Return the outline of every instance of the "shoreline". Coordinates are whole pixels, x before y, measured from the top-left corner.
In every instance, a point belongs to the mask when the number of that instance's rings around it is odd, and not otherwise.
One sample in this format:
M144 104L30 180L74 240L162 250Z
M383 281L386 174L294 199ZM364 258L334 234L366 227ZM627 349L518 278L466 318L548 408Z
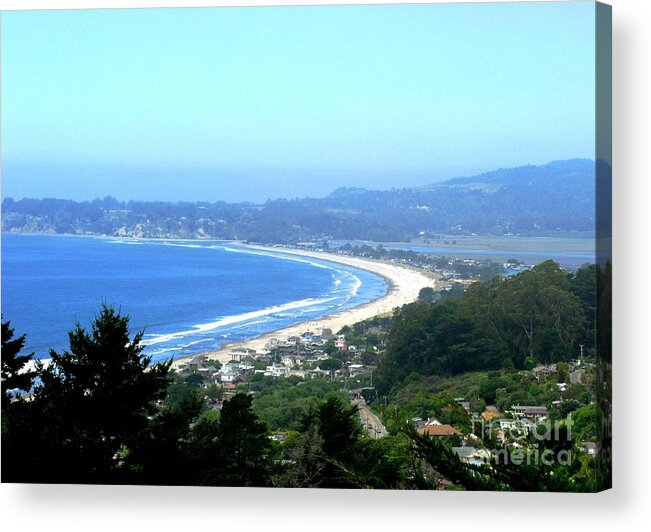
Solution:
M232 358L231 351L240 348L252 349L260 352L272 338L284 339L308 331L316 332L327 328L336 334L342 327L391 312L396 308L416 300L421 289L428 286L433 288L437 287L437 280L424 272L402 265L356 257L345 256L329 253L288 248L238 244L253 251L280 253L316 259L341 264L370 272L383 278L389 287L383 296L351 308L269 332L248 340L223 344L219 349L175 358L172 362L172 369L177 370L195 357L201 357L226 363Z
M498 235L478 234L480 235L442 235L451 240L462 241L456 245L416 242L409 244L391 241L351 240L347 242L372 246L383 245L387 250L395 249L399 250L411 245L423 249L417 252L427 253L444 257L489 259L500 262L513 257L531 265L550 259L566 267L574 269L585 263L593 263L599 259L594 247L596 239L583 237ZM220 242L248 246L245 241L233 239L223 239L211 237L141 237L94 234L86 235L71 233L25 233L8 231L1 235L90 238L144 242L172 241L191 242ZM547 249L550 243L554 244L551 249Z

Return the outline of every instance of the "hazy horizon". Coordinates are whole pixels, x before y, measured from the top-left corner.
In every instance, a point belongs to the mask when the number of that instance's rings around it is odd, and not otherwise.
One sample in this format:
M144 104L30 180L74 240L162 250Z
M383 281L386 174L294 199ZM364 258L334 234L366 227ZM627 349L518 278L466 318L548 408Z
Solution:
M418 186L498 169L575 158L594 158L594 3L563 3L396 5L9 12L2 14L2 197L54 197L84 201L109 195L125 200L261 202L274 198L323 197L342 186L382 190Z
M232 201L224 200L207 200L204 198L194 198L174 200L170 199L162 200L155 197L140 198L136 197L121 197L117 194L109 192L103 196L99 196L80 198L53 196L41 196L37 197L31 196L16 197L5 194L3 188L2 193L2 200L10 198L16 201L24 199L31 199L40 200L45 199L68 200L80 202L91 202L98 199L100 200L107 197L111 197L121 202L137 201L148 202L172 202L177 201L193 203L225 201L227 203L236 204L248 202L254 204L263 204L268 201L302 199L308 198L313 199L322 199L335 192L338 189L333 189L321 195L312 195L276 196L257 201L249 200ZM489 173L500 170L511 170L518 167L510 168L500 167L472 175L464 175L454 176L437 181L415 185L414 187L405 186L386 188L375 188L359 187L344 184L337 188L359 188L367 190L385 191L396 190L404 188L416 188L421 186L434 185L458 178L468 178L477 177L485 173ZM555 160L539 165L522 165L523 167L530 166L544 166L558 162L565 162L559 160ZM581 158L572 158L565 161L579 160ZM592 159L581 159L593 162Z

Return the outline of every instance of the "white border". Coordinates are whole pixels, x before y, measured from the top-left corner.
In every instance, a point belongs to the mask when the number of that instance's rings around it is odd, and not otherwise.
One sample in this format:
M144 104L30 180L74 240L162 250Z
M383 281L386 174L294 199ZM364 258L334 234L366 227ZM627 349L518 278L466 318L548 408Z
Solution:
M648 333L650 266L648 254L649 204L649 122L649 100L650 2L643 0L613 0L613 46L614 230L614 349L615 355L614 418L614 490L598 495L330 491L202 488L179 488L1 485L0 494L1 519L4 530L129 530L137 528L163 530L237 529L242 530L386 530L433 529L474 530L491 528L538 530L639 530L651 522L647 498L651 481L649 450L649 382L651 375ZM297 5L327 3L388 3L383 1L329 2L291 1L214 1L117 0L109 1L33 0L0 0L0 9L116 7L150 7L240 5Z

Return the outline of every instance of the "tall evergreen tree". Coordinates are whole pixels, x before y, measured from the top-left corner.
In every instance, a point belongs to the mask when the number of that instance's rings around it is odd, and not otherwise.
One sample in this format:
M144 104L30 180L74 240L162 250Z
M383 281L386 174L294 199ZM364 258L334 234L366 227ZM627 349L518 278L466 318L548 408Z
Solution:
M24 432L23 427L31 425L31 404L23 399L20 392L27 392L31 390L37 372L27 366L33 359L33 354L20 355L20 353L24 346L25 340L25 334L14 339L14 331L11 327L9 322L2 322L2 349L2 420L2 463L3 481L12 481L17 475L25 472L20 462L16 460L16 453L22 451L20 434Z
M142 332L137 333L131 341L129 334L129 318L104 305L88 332L78 324L69 334L70 350L62 353L50 352L51 362L40 376L42 382L36 388L34 405L40 419L40 425L33 428L41 434L43 447L49 450L46 460L39 464L35 473L42 482L112 482L117 453L148 425L148 417L155 412L154 402L162 398L169 383L169 363L151 365L151 357L143 355Z
M18 390L26 392L31 389L36 373L33 369L28 368L28 363L33 360L33 353L22 355L20 353L24 346L25 342L25 335L15 338L14 337L15 330L11 328L10 322L2 322L1 338L2 354L1 368L2 384L2 409L4 414L11 401L15 396L14 390Z
M267 435L267 429L265 424L259 421L252 408L252 396L239 393L223 404L216 434L217 451L219 468L214 479L215 485L230 486L266 486L271 484L271 443Z

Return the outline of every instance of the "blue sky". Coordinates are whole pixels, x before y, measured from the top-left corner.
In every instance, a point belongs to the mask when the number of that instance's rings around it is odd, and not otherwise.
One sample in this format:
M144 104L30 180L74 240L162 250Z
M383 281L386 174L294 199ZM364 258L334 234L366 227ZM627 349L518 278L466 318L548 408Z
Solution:
M2 14L2 196L89 199L110 194L120 199L262 201L273 197L323 196L342 185L381 189L417 185L499 168L576 157L594 158L594 2L558 3L467 4L12 12Z

